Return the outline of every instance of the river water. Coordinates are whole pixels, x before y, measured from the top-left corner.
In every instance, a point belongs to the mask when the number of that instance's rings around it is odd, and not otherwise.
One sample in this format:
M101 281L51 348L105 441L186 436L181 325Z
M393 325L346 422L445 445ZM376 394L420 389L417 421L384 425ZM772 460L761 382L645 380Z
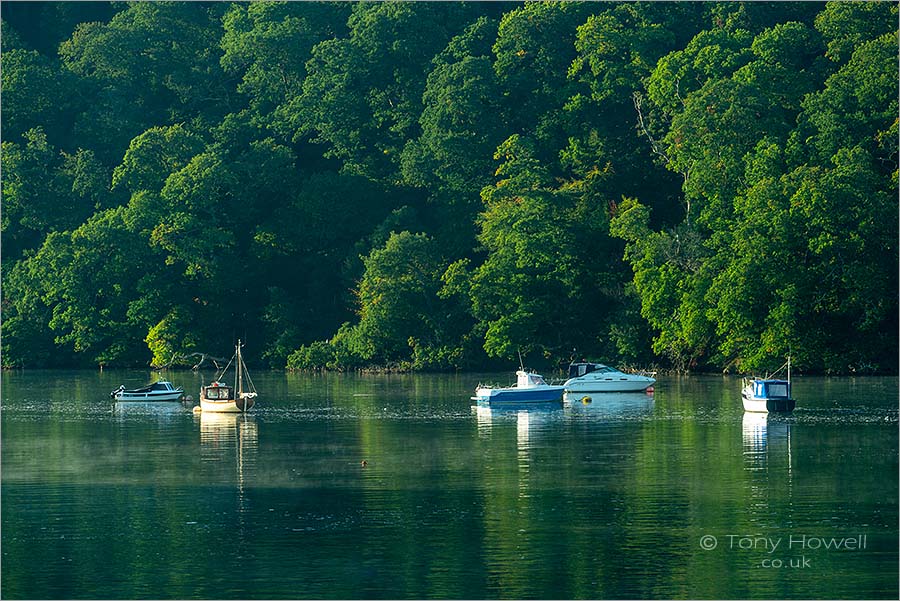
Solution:
M796 411L787 417L743 414L739 397L740 379L723 377L661 377L653 395L609 395L538 408L500 410L473 406L470 396L478 381L512 379L504 375L309 375L255 372L259 401L250 416L196 415L183 403L114 404L107 394L121 384L134 387L152 379L146 371L27 371L2 373L2 598L243 598L766 598L898 598L898 382L896 378L795 378ZM177 371L168 376L196 397L203 375Z

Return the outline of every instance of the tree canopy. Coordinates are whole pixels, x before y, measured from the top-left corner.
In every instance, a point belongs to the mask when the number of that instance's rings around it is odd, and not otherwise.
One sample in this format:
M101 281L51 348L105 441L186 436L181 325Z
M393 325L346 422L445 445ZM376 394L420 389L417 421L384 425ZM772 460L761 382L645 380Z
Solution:
M677 369L757 370L772 367L790 352L798 369L826 373L895 372L898 361L898 16L896 2L537 3L193 3L2 3L2 366L191 365L191 352L223 354L237 336L247 341L249 358L279 369L348 369L383 366L428 370L504 367L520 353L533 363L556 366L579 354L617 363L656 364Z

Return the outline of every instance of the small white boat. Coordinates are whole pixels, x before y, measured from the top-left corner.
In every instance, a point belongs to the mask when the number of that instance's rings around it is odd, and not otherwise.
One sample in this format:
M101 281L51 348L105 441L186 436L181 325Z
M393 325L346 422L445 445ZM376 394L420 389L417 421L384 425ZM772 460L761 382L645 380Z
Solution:
M517 370L517 384L512 387L499 387L479 385L476 389L472 400L490 403L524 403L547 402L560 402L565 388L560 385L548 385L541 375L523 370Z
M180 399L183 394L183 388L174 386L170 381L158 381L141 388L129 390L125 389L124 384L109 394L117 401L176 401Z
M789 412L794 410L796 402L791 395L790 364L790 357L786 363L787 371L787 380L773 378L768 376L764 378L743 378L741 395L744 410L750 412ZM773 376L786 367L782 366Z
M587 362L570 363L568 377L563 386L568 393L591 392L639 392L651 388L656 381L654 377L655 372L641 372L636 374L626 373L603 364Z
M257 393L242 358L241 353L242 343L238 340L235 353L231 360L209 385L201 387L200 394L200 409L204 412L240 413L247 412L253 407ZM233 386L221 382L220 380L228 370L232 363L235 365L235 372Z

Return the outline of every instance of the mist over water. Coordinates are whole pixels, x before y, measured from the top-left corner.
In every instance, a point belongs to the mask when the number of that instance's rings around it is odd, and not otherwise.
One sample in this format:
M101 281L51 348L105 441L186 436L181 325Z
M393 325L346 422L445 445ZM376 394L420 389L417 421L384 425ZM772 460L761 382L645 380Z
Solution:
M476 405L469 399L478 381L503 380L505 374L355 376L254 373L260 399L249 416L195 414L183 403L112 403L108 391L149 381L148 371L28 371L2 373L2 597L15 598L896 598L898 593L898 383L896 378L797 378L794 385L798 409L791 415L755 415L742 412L737 377L661 377L654 395L582 395L553 406L501 409ZM195 397L204 375L176 372L167 376Z

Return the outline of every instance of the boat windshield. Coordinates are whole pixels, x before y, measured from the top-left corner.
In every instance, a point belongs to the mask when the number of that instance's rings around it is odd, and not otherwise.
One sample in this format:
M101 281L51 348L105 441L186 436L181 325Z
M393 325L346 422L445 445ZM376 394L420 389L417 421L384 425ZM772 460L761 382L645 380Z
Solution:
M580 377L590 373L601 374L622 373L616 369L603 364L595 363L581 362L581 363L572 363L569 368L569 378Z
M158 391L167 391L172 390L171 385L167 382L158 382L151 385L151 390Z
M530 378L532 384L538 386L546 385L546 384L542 376L536 375L532 375Z
M231 387L221 387L211 386L206 388L206 398L211 399L219 399L223 400L231 398Z
M786 382L770 382L767 387L768 389L768 397L788 397L788 386Z

